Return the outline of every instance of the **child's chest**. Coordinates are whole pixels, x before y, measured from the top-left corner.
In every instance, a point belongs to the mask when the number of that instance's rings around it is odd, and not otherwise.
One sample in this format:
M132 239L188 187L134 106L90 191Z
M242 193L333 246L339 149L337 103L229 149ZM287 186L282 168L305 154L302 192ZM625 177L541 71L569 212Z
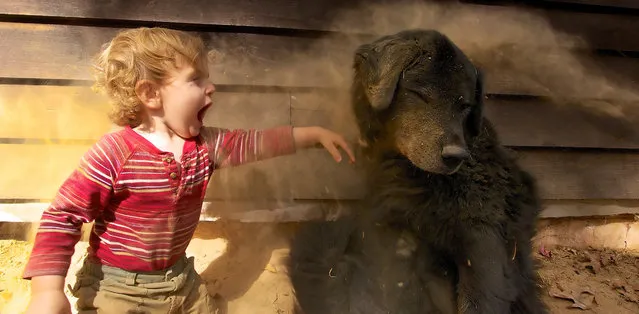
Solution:
M115 185L115 196L132 203L149 204L149 207L164 207L163 203L167 205L185 203L202 202L204 197L211 173L210 163L206 149L202 147L196 147L195 149L185 150L179 159L172 152L166 152L159 154L155 154L144 152L135 153L124 165Z

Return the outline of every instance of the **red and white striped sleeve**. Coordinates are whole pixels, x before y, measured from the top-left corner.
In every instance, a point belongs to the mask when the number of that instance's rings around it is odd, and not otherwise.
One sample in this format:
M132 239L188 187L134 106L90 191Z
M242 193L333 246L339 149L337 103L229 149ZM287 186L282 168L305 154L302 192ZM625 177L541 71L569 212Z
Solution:
M240 129L232 130L220 128L206 127L202 129L202 136L209 150L209 155L215 167L216 168L231 167L279 156L295 153L296 150L293 135L293 126L281 126L273 128L261 130L253 130L255 129L244 130Z
M50 275L57 275L66 276L76 244L80 240L82 224L92 221L96 216L107 204L112 193L115 179L124 157L127 153L127 146L121 138L105 135L83 155L78 166L62 184L49 207L43 212L31 254L23 274L23 278L28 279L35 276Z

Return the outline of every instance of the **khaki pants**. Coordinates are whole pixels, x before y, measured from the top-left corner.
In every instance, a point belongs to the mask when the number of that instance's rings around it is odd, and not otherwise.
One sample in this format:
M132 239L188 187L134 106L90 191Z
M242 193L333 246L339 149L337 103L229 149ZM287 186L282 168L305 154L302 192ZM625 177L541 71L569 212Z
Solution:
M214 299L209 295L204 283L193 267L193 259L184 257L168 270L150 273L135 273L112 267L96 264L86 260L77 275L76 285L70 290L78 300L76 306L79 313L117 314L126 313L144 314L169 313L218 313Z

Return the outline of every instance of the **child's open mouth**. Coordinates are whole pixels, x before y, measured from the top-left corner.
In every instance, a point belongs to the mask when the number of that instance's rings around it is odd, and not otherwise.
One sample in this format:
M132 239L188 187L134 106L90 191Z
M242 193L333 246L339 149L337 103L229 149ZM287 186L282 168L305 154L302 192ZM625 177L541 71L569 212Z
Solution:
M199 121L202 122L206 112L211 106L211 104L208 104L199 111L197 115Z

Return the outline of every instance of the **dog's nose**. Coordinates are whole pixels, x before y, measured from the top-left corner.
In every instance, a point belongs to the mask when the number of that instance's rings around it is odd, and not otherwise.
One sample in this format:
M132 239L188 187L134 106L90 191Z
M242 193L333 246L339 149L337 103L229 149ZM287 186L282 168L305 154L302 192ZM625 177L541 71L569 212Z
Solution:
M456 145L445 145L442 150L442 157L446 163L455 164L460 162L470 157L468 150L460 146Z

